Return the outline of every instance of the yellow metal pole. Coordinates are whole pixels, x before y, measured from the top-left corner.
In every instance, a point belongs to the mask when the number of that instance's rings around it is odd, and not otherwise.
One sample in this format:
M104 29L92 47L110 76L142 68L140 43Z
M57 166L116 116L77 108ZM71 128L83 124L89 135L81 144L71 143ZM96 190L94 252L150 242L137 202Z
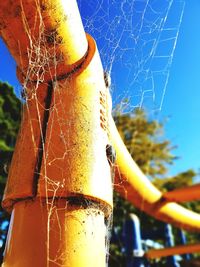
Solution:
M86 208L81 205L74 205L68 201L62 199L50 204L43 203L39 200L29 201L21 201L15 204L12 214L11 222L4 260L3 267L11 267L35 266L39 267L54 266L63 266L67 267L76 266L96 266L100 267L105 266L105 257L106 253L105 248L105 237L104 214L102 211L98 211L95 207L90 206ZM53 212L48 212L51 207Z
M80 62L87 52L88 45L78 9L77 4L75 0L68 1L60 0L51 0L47 1L43 0L26 0L16 1L7 0L1 1L0 12L0 28L2 37L6 43L9 50L16 62L20 70L27 76L27 70L32 70L28 79L37 80L38 78L38 74L45 72L45 76L46 80L55 76L63 74L73 69Z
M189 244L187 245L183 245L172 247L161 249L152 249L148 251L145 253L145 257L149 258L150 259L154 259L158 258L171 256L174 255L180 255L190 253L195 253L200 252L200 244Z
M109 144L109 124L111 108L109 92L105 85L103 69L95 43L91 37L85 35L77 8L76 1L61 1L18 0L14 2L7 0L2 3L0 12L1 34L18 65L18 76L24 86L26 101L21 127L13 157L3 201L3 206L12 213L3 266L13 267L31 267L58 266L75 267L96 266L101 267L106 266L106 231L105 224L112 211L112 185L110 165L105 151Z

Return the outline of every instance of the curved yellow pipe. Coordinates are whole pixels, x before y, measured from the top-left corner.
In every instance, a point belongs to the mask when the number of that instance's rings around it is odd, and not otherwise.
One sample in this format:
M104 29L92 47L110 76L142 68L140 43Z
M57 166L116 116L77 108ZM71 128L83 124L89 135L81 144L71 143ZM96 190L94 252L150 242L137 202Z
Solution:
M181 206L173 202L167 202L167 200L162 197L162 193L155 187L143 173L134 161L130 155L121 138L116 128L115 124L113 120L111 120L110 129L110 134L112 143L116 151L117 159L116 158L115 178L114 185L116 190L125 198L135 206L149 214L158 219L172 224L176 226L187 230L194 231L200 231L200 215Z

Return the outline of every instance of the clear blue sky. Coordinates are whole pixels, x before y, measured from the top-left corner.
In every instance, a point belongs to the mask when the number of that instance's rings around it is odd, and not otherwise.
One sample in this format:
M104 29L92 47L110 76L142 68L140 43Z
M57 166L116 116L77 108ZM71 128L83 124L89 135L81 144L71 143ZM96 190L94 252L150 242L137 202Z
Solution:
M200 22L200 0L194 0L192 1L186 1L186 4L178 41L170 73L170 77L165 96L161 114L167 116L168 114L171 118L168 123L166 129L167 135L173 143L179 145L176 154L182 158L177 161L175 165L172 169L172 173L173 173L185 170L189 168L195 168L197 171L200 167L200 34L199 30Z
M173 59L173 63L170 67L170 75L161 110L159 113L160 118L170 117L166 127L166 135L178 149L174 152L181 157L174 166L170 168L170 173L172 174L192 168L196 170L200 167L200 74L200 35L199 31L200 21L200 0L194 0L186 2L183 19L181 25L177 44ZM148 107L148 98L152 100L153 94L151 90L148 91L149 81L146 77L144 72L137 72L141 69L141 59L145 60L145 54L148 50L149 41L158 38L155 31L147 36L148 27L145 28L141 21L144 7L145 9L144 1L138 1L133 10L127 5L121 4L132 1L119 1L117 6L115 1L104 0L95 2L78 0L86 31L90 32L95 38L100 49L103 62L105 67L109 69L112 65L113 95L114 101L118 101L117 97L126 97L130 95L132 103L135 106L141 99L139 92L139 85L146 86L146 102ZM7 81L15 87L18 95L21 87L17 80L15 73L15 64L8 52L4 44L0 41L0 80ZM180 17L180 8L173 7L173 13L169 17L168 26L177 24L176 19ZM164 10L165 6L169 1L164 0L149 1L158 5L154 7L158 14L160 10ZM160 88L155 90L155 98L158 103L161 103L162 94L164 90L164 85L159 81ZM145 65L151 64L150 69L163 68L160 62L146 60ZM133 46L134 36L139 36L140 39ZM152 20L152 14L146 12L147 19ZM133 83L133 77L138 73L137 82ZM179 5L180 0L174 0L174 3ZM138 35L140 29L143 25L142 34ZM143 77L147 82L143 84ZM159 20L156 21L158 26Z

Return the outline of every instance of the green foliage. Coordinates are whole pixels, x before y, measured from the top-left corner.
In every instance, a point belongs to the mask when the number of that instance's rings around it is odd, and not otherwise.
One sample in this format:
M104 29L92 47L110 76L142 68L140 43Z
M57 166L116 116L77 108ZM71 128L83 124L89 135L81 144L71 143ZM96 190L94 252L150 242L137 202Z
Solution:
M194 170L190 169L186 171L181 173L180 173L173 177L164 179L155 179L153 184L164 192L169 191L171 191L177 188L181 188L193 185L194 179L197 175L197 174Z
M1 136L1 140L5 140L3 141L9 146L13 147L15 139L16 139L16 134L18 130L20 120L20 116L21 104L20 100L15 96L14 91L12 87L6 83L4 83L0 82L0 120Z
M19 128L21 109L21 103L19 99L15 96L13 88L9 85L10 84L0 82L0 183L5 183L5 180L7 175L6 166L8 166L12 156L13 151L17 133ZM2 192L0 192L1 197L2 196Z
M15 96L13 88L9 84L0 82L0 202L2 198L8 171L8 167L10 163L13 151L20 122L21 107L21 103L19 99ZM9 216L6 212L1 209L0 212L0 240L4 243L0 251L0 258L2 258L2 254L4 247L7 228L6 226L8 219L9 221Z

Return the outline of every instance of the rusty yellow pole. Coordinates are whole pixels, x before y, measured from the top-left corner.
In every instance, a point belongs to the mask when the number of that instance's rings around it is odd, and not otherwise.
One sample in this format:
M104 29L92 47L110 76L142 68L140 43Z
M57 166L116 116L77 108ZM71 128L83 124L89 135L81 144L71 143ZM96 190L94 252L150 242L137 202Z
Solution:
M85 35L75 0L66 1L62 0L18 0L14 1L8 0L1 3L0 18L1 34L16 62L18 67L18 76L24 87L26 101L24 109L21 127L13 157L3 201L3 206L12 213L3 266L13 267L33 267L56 266L77 267L94 266L101 267L106 266L106 230L105 223L112 213L112 187L110 163L107 158L106 149L109 145L110 97L105 84L103 70L97 49L94 40L89 36Z

